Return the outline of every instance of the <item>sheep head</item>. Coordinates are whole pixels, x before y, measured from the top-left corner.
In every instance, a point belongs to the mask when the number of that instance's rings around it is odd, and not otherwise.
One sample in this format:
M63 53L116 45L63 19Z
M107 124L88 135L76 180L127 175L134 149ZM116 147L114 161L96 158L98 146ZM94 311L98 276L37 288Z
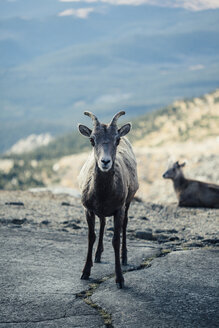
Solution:
M173 180L177 178L177 176L181 175L182 174L182 170L181 170L186 164L185 162L181 164L180 165L178 161L176 162L170 167L168 169L163 175L163 178L168 179L173 179Z
M94 148L94 152L98 168L103 172L109 172L113 167L116 156L116 151L120 141L120 138L128 134L131 128L131 124L127 123L120 128L119 129L117 125L117 121L120 116L125 115L125 111L121 111L114 115L114 116L109 124L100 123L96 116L90 112L84 112L84 114L88 116L92 119L93 123L93 128L92 130L86 126L81 124L80 123L78 127L81 134L90 139L91 144Z

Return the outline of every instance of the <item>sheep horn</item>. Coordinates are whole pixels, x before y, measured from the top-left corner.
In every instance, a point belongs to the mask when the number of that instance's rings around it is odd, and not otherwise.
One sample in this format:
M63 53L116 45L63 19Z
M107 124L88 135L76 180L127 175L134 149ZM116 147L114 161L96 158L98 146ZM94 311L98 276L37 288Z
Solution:
M85 115L89 116L92 120L94 125L97 126L101 125L100 124L99 120L97 118L93 113L86 111L85 110L84 115Z
M118 118L123 115L125 115L125 111L121 111L116 114L114 116L111 121L109 125L112 125L110 126L115 125L117 124L117 122Z

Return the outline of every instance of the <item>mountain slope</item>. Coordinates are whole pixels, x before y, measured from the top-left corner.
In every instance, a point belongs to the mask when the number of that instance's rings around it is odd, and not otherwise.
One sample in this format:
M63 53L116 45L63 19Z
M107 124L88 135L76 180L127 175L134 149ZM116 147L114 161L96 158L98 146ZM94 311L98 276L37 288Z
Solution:
M175 201L176 198L170 181L163 180L162 175L166 169L168 162L178 160L187 160L186 176L219 184L219 90L199 98L177 102L165 108L139 117L132 121L133 128L128 137L132 141L138 164L138 171L140 186L138 196L151 201ZM77 176L88 155L87 151L90 150L90 141L75 132L70 135L66 135L51 142L48 146L40 148L34 152L11 157L0 161L0 167L3 171L0 176L0 188L13 189L25 189L31 186L52 186L57 185L63 187L78 188L77 181Z
M177 101L165 109L155 112L150 115L145 115L133 122L134 133L135 135L134 139L139 140L134 144L137 146L160 146L163 144L167 145L176 142L182 142L190 140L195 141L201 141L210 136L219 136L219 90L217 90L200 98L196 98L189 100Z
M207 94L200 98L195 98L188 100L180 100L162 109L147 113L132 120L132 129L129 135L130 140L138 147L145 146L154 147L176 142L182 142L190 140L200 141L209 136L219 136L219 89L211 93ZM34 159L38 160L59 158L74 153L79 153L88 150L90 146L87 138L83 138L77 131L58 137L47 146L41 147L27 154L21 154L21 158ZM86 121L86 124L91 125L91 121ZM127 121L127 118L123 117L123 122Z

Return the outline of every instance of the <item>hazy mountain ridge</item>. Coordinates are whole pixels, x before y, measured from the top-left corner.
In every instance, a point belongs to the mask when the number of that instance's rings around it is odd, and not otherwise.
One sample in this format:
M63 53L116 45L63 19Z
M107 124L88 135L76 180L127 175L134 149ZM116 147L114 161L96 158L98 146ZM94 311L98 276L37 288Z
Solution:
M39 5L34 5L35 11L29 4L26 9L26 2L19 3L23 10L19 9L15 18L8 9L14 5L5 4L5 19L0 15L0 21L2 28L0 32L0 128L1 132L0 151L5 151L20 138L26 137L30 134L29 129L31 120L34 127L33 133L39 134L48 132L57 135L70 130L81 117L81 112L88 108L98 114L102 119L106 119L115 112L116 108L125 108L131 118L135 107L135 115L140 115L149 110L165 106L178 98L198 96L217 87L219 82L218 57L219 50L218 25L219 10L212 10L201 12L190 12L177 8L164 8L149 6L109 6L104 14L95 12L85 20L72 17L57 17L59 10L66 8L67 4L57 2L55 12L45 0L41 5L45 10L40 17ZM11 125L16 132L11 136ZM28 13L21 16L22 10ZM19 4L12 3L18 8Z
M151 201L172 201L176 200L170 181L162 180L162 175L166 169L169 160L187 160L186 176L219 184L219 89L200 98L178 101L167 107L139 117L132 121L134 127L128 137L132 141L138 164L138 171L140 186L139 195ZM77 132L56 139L47 146L40 148L34 152L20 156L15 159L1 161L0 166L5 173L0 180L7 182L1 184L1 188L12 189L40 186L59 186L78 189L77 176L88 154L84 151L90 150L90 142ZM13 178L13 184L10 183Z

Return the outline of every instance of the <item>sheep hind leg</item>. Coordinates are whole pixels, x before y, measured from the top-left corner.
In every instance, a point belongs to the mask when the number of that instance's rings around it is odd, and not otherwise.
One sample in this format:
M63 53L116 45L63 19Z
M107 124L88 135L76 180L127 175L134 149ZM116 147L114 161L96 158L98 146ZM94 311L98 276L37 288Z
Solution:
M115 258L115 267L116 279L116 283L118 288L123 288L124 286L124 280L121 268L120 259L120 240L121 224L123 220L124 211L123 210L119 210L114 216L114 233L113 237L112 242L114 248Z
M125 267L127 264L127 255L126 238L126 231L128 220L128 211L130 204L127 204L126 206L124 219L123 221L123 225L122 230L123 228L122 235L122 263Z
M89 278L91 271L91 267L93 266L92 257L92 253L93 247L96 237L94 229L95 229L95 216L93 212L86 211L86 217L88 225L88 249L86 262L83 270L82 273L81 279L85 280L89 279Z
M103 218L100 218L100 225L99 238L98 245L95 256L95 263L100 263L101 261L101 255L104 249L103 246L103 239L105 224L106 222L105 217L101 217Z

